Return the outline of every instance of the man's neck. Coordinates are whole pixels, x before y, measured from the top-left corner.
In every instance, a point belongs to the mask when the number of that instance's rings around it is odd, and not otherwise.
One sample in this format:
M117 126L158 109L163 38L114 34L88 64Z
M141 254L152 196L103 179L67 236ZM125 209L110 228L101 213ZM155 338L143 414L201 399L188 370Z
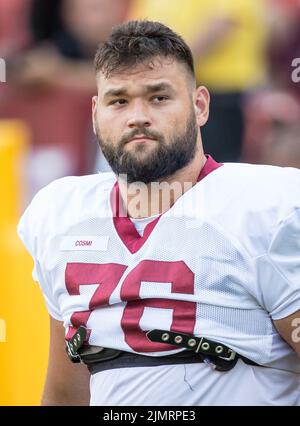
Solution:
M202 149L199 149L191 163L171 176L159 182L152 182L148 184L138 183L129 183L119 178L119 185L121 197L126 211L131 218L142 218L162 214L171 208L177 200L197 182L199 175L206 161L206 158Z

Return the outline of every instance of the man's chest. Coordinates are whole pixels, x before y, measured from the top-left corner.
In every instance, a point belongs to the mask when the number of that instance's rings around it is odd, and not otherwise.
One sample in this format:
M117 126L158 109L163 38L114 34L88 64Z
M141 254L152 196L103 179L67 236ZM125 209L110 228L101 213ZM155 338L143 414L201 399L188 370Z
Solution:
M248 287L252 280L254 272L251 262L238 244L212 225L195 220L179 218L162 218L137 251L130 251L114 227L112 218L84 221L69 228L65 233L50 240L46 250L44 262L52 280L51 286L61 299L67 300L70 307L80 304L81 309L88 308L92 310L109 305L140 302L151 299L153 303L161 299L161 305L166 305L172 301L183 301L194 304L203 303L245 307L253 307L253 302L248 292Z
M145 333L152 329L175 330L190 334L211 336L217 340L230 339L233 334L244 336L246 332L252 335L266 334L269 326L266 314L248 288L256 277L251 261L238 242L233 240L217 226L195 219L161 217L153 229L139 244L138 249L133 250L129 238L141 238L129 232L126 238L118 233L112 218L83 221L71 227L48 242L43 261L51 281L51 288L63 317L68 339L81 324L89 330L89 344L141 353L166 354L175 349L172 345L150 342Z

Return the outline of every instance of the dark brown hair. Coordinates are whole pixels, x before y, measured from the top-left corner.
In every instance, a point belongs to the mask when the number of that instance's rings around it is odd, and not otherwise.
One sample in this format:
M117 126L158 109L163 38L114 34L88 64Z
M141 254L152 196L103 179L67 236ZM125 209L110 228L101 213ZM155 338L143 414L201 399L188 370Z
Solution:
M110 38L97 50L94 62L97 74L101 70L107 77L113 73L136 65L142 63L155 57L168 57L173 58L184 64L194 78L194 68L193 57L190 49L182 38L168 27L159 22L143 20L138 21L129 21L113 28Z

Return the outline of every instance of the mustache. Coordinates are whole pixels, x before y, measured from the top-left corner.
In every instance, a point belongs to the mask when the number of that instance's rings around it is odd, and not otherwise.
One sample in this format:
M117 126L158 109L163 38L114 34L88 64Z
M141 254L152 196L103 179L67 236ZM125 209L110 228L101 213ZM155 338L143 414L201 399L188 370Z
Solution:
M140 127L142 128L137 128L132 130L132 131L125 134L121 138L119 143L122 147L134 137L142 134L146 137L156 139L159 141L163 141L164 140L163 136L159 133L153 130L150 130L146 128Z

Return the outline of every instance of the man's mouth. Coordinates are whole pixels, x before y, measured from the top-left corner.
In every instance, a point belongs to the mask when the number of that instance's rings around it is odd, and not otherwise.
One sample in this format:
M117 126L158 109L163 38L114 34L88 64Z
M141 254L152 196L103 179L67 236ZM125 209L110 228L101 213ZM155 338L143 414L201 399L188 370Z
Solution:
M136 141L140 141L155 140L154 138L148 136L142 135L136 135L135 137L131 138L128 142Z

